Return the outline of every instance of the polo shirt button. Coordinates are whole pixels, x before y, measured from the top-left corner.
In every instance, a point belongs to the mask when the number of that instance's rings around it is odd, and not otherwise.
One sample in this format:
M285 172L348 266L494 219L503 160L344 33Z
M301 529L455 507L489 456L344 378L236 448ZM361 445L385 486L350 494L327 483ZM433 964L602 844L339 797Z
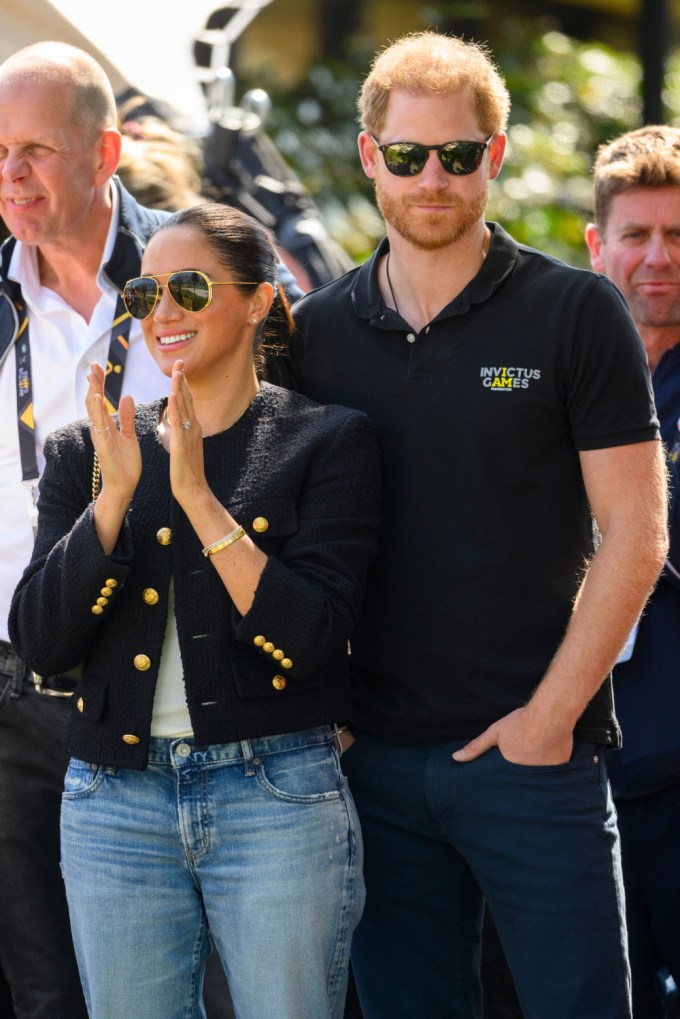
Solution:
M412 332L411 332L407 334L406 338L408 343L414 343L416 339L416 335Z

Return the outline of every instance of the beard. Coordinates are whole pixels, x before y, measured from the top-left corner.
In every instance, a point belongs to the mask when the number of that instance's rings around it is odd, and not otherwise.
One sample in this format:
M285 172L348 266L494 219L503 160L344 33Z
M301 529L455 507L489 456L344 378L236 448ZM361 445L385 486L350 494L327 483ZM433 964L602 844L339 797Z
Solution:
M453 244L466 234L483 218L488 200L488 181L484 183L468 200L464 200L454 195L446 194L445 203L448 207L446 213L428 214L412 209L415 200L391 195L383 186L380 180L375 180L376 202L384 220L409 243L422 250L433 251ZM438 199L434 197L428 200L435 204Z

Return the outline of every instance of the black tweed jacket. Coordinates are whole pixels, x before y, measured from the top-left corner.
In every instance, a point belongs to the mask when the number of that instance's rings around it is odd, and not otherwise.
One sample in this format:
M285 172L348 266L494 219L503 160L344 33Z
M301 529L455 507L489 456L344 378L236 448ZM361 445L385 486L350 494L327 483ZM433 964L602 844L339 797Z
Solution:
M46 466L40 489L38 533L34 553L15 594L10 613L10 636L20 656L40 675L60 674L83 662L83 676L74 697L67 739L71 754L94 763L142 769L146 766L152 708L167 615L169 579L174 578L175 608L188 705L197 742L207 744L294 731L343 719L349 712L348 641L361 604L366 570L376 554L379 510L378 454L371 423L365 415L336 406L320 406L300 395L264 383L250 408L230 430L204 439L206 476L213 491L268 557L251 609L241 618L184 513L170 493L168 455L156 435L161 401L137 408L137 426L144 468L113 555L104 555L95 532L91 496L93 452L86 421L53 432L45 444Z

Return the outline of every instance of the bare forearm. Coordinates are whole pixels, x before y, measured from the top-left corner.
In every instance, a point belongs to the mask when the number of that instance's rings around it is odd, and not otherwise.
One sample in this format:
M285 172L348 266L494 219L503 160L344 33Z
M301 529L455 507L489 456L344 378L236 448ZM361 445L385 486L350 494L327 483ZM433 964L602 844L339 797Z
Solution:
M259 581L268 557L246 535L208 558L219 575L240 614L244 616L251 607ZM206 547L236 530L240 525L207 488L198 496L193 498L183 507L202 545Z
M96 532L103 551L106 555L111 555L117 543L129 504L131 500L109 491L105 487L95 502L93 518Z
M613 666L655 583L663 565L665 544L662 530L654 525L652 532L624 527L606 535L592 561L580 589L565 637L542 681L537 688L527 707L543 719L560 719L565 729L572 730L577 720Z
M614 664L620 650L639 615L663 565L668 546L666 516L666 475L661 445L654 441L581 453L581 460L586 492L604 538L585 575L564 638L542 680L527 703L492 724L486 731L453 756L458 760L473 759L496 744L507 759L522 764L560 764L570 759L576 722Z

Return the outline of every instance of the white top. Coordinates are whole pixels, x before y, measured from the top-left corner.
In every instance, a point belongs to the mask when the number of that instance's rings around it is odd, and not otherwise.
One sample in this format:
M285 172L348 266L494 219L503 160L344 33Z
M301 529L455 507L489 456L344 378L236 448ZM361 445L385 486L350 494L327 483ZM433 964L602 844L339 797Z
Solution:
M155 692L150 733L151 737L170 738L187 737L193 735L192 725L187 703L182 664L174 607L174 584L171 578L169 590L168 615Z
M44 469L43 444L46 436L57 427L85 416L86 377L92 363L106 364L117 293L105 280L100 269L97 279L102 295L88 323L58 295L39 283L36 247L16 242L9 269L9 277L21 283L28 312L36 448L39 471ZM12 596L31 555L33 539L29 515L30 493L22 478L17 422L16 385L16 353L13 349L0 369L0 639L8 641L7 618ZM132 320L129 338L129 347L122 391L133 396L136 402L145 402L166 394L170 384L147 352L138 320ZM118 197L116 188L111 186L113 209L101 265L110 259L115 244L118 220Z

